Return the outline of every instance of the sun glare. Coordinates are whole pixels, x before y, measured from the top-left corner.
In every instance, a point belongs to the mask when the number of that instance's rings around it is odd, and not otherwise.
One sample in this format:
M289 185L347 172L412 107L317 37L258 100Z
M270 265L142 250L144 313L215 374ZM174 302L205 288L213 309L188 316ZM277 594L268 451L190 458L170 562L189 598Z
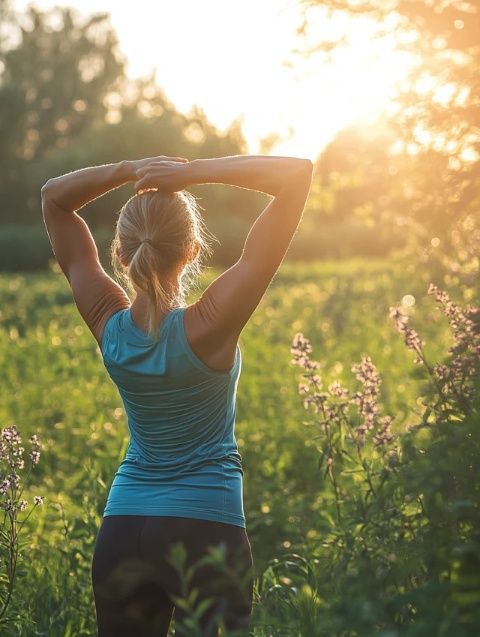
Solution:
M309 56L296 60L297 88L288 95L286 103L288 114L286 118L294 128L291 138L276 147L276 151L290 151L294 154L302 154L313 159L343 126L355 123L359 126L366 125L383 112L395 110L393 99L400 84L406 77L414 61L412 57L396 49L397 43L393 37L374 38L378 25L372 21L353 19L338 15L327 22L323 12L319 11L317 16L310 15L309 31L306 35L305 48L309 49L328 35L328 39L344 36L346 41L345 45L333 51L327 61L324 53L311 51Z

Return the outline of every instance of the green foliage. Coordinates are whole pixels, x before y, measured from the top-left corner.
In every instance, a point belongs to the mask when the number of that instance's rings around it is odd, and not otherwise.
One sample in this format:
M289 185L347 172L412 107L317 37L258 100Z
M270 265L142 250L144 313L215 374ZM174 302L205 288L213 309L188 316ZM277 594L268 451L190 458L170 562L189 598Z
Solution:
M325 392L318 362L310 359L311 343L298 331L292 345L293 362L303 368L303 379L298 388L306 408L314 407L314 420L303 423L319 434L312 436L319 454L318 466L326 483L311 540L304 546L305 556L293 555L274 561L262 576L263 599L268 603L263 612L277 615L291 609L283 619L297 635L365 637L376 635L400 635L410 637L454 634L460 637L474 637L480 630L480 509L479 505L480 473L476 460L480 452L479 424L480 408L480 310L470 305L463 308L432 283L427 293L434 294L450 324L453 340L445 361L431 366L423 348L424 343L416 331L409 327L405 309L392 307L390 313L408 348L416 352L415 362L422 366L421 380L427 380L412 411L417 421L408 423L400 436L391 432L392 416L382 416L378 398L381 379L368 355L351 367L361 384L360 391L351 392L335 380Z
M19 41L16 47L4 41L1 58L3 62L0 95L0 106L5 116L1 118L0 130L2 138L1 163L5 166L0 193L1 208L10 212L9 219L25 223L39 204L39 168L53 148L65 148L68 139L73 139L106 115L107 108L104 102L105 95L123 73L124 61L119 59L116 49L116 37L107 24L108 14L94 15L81 24L74 12L67 8L60 11L61 28L52 30L49 24L50 15L30 7L20 29L16 19L11 26L18 29Z
M47 268L49 259L53 258L53 254L46 230L43 225L29 226L21 226L9 224L0 226L0 270L13 272L18 271L33 271Z
M16 225L12 224L0 225L0 271L9 272L31 272L46 271L54 267L58 267L48 236L45 226L42 221L42 225ZM92 229L92 231L100 256L107 269L111 269L109 261L109 248L114 232L105 228Z
M477 432L478 415L435 429L431 415L425 427L407 429L407 425L422 422L420 394L430 386L422 365L412 362L412 355L393 328L388 309L405 296L405 308L425 342L427 360L441 360L452 336L442 311L432 311L431 300L423 295L431 279L441 285L441 276L410 263L381 260L284 264L240 337L244 363L238 397L236 436L245 469L244 502L257 579L254 594L254 623L256 636L293 634L303 637L319 635L387 635L387 624L400 634L391 617L405 619L409 637L434 633L437 619L450 629L460 607L467 626L473 622L477 545L471 529L477 520L478 500L473 490L476 478ZM38 432L42 440L42 459L36 471L36 486L47 502L25 526L31 560L22 577L22 591L12 601L12 609L38 633L54 637L95 634L95 617L89 567L109 485L126 449L128 430L118 394L105 374L97 344L79 316L64 276L55 270L47 274L0 275L0 364L2 371L0 422L20 424L25 436ZM308 422L298 391L297 371L290 364L289 342L297 331L311 335L312 350L321 352L321 375L327 386L336 381L349 387L351 363L369 355L383 377L377 398L385 414L396 416L390 427L399 447L399 462L391 467L377 500L368 495L358 473L347 473L343 484L347 523L340 528L325 463L319 469L319 450L325 442ZM366 455L367 466L375 473L380 470L381 454ZM474 289L457 287L459 305L473 299ZM420 495L428 509L428 520L419 527ZM219 272L208 269L199 285L202 290ZM417 624L411 622L412 609L416 609ZM355 521L366 514L367 526ZM450 584L443 579L451 568Z
M22 529L35 508L43 503L43 496L35 495L31 503L25 498L25 490L26 484L21 479L30 478L31 472L39 462L41 444L37 434L33 434L30 438L30 451L26 460L25 455L25 449L22 445L22 437L15 424L2 429L0 433L0 509L3 513L3 518L0 522L0 625L3 635L12 628L24 625L28 619L23 618L20 614L13 612L12 597L15 589L19 584L18 579L25 575L26 554L29 542L24 537L25 533ZM30 504L30 509L27 514L22 513L28 509Z

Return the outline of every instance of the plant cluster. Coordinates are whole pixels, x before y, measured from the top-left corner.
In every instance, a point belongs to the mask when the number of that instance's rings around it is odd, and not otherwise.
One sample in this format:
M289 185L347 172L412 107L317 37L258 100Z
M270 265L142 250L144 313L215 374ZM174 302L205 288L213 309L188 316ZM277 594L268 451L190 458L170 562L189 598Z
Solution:
M19 514L28 510L29 502L23 496L27 480L33 468L39 463L41 443L37 434L33 434L29 439L30 449L28 456L28 468L25 464L25 449L22 445L22 438L14 423L10 426L2 429L0 435L0 508L3 512L3 519L0 523L0 594L1 598L0 619L0 627L10 622L10 618L7 612L11 601L17 572L17 566L21 555L20 550L26 547L28 542L20 539L20 534L26 522L34 509L43 503L45 497L38 495L33 496L33 505L21 521ZM22 483L21 477L21 471L27 472Z
M347 637L449 635L472 637L480 633L480 476L478 460L480 449L480 308L455 304L447 293L431 283L426 294L433 295L450 325L453 342L444 361L430 364L422 338L409 324L409 316L401 306L390 308L389 314L419 366L422 383L418 398L411 411L418 419L403 426L390 414L384 414L379 398L382 379L369 355L350 366L361 386L351 391L336 380L325 387L319 372L320 363L311 359L311 342L300 332L295 334L291 348L292 363L303 369L298 391L312 417L304 424L313 430L323 475L319 497L317 532L320 539L304 547L306 558L296 553L274 560L262 577L263 600L270 616L281 617L294 633L303 636Z

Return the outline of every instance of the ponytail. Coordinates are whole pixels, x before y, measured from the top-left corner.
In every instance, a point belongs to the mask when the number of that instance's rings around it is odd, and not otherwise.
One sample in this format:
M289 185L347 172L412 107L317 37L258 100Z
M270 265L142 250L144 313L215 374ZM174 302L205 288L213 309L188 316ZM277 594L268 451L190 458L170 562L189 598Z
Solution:
M135 294L135 288L143 290L147 295L148 334L155 339L158 335L158 328L162 316L174 308L186 306L187 285L196 280L201 271L201 262L204 256L212 254L207 234L195 197L187 191L169 193L149 190L133 196L122 207L117 221L115 233L111 246L111 258L114 271L118 278L124 282L129 292ZM197 255L191 258L196 247Z

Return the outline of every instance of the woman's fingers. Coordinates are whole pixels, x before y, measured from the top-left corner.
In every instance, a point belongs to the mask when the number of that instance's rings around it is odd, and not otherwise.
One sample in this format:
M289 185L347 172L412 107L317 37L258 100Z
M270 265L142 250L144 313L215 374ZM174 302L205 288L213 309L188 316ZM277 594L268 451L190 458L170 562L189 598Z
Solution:
M184 170L174 164L179 163L189 163L188 159L178 157L170 158L171 157L160 160L154 160L136 170L137 181L135 182L134 187L136 192L149 187L159 187L160 182L168 188L167 183L170 187L170 182L179 171Z
M134 184L134 188L136 192L137 192L143 188L147 187L146 186L146 179L144 178L142 178Z

